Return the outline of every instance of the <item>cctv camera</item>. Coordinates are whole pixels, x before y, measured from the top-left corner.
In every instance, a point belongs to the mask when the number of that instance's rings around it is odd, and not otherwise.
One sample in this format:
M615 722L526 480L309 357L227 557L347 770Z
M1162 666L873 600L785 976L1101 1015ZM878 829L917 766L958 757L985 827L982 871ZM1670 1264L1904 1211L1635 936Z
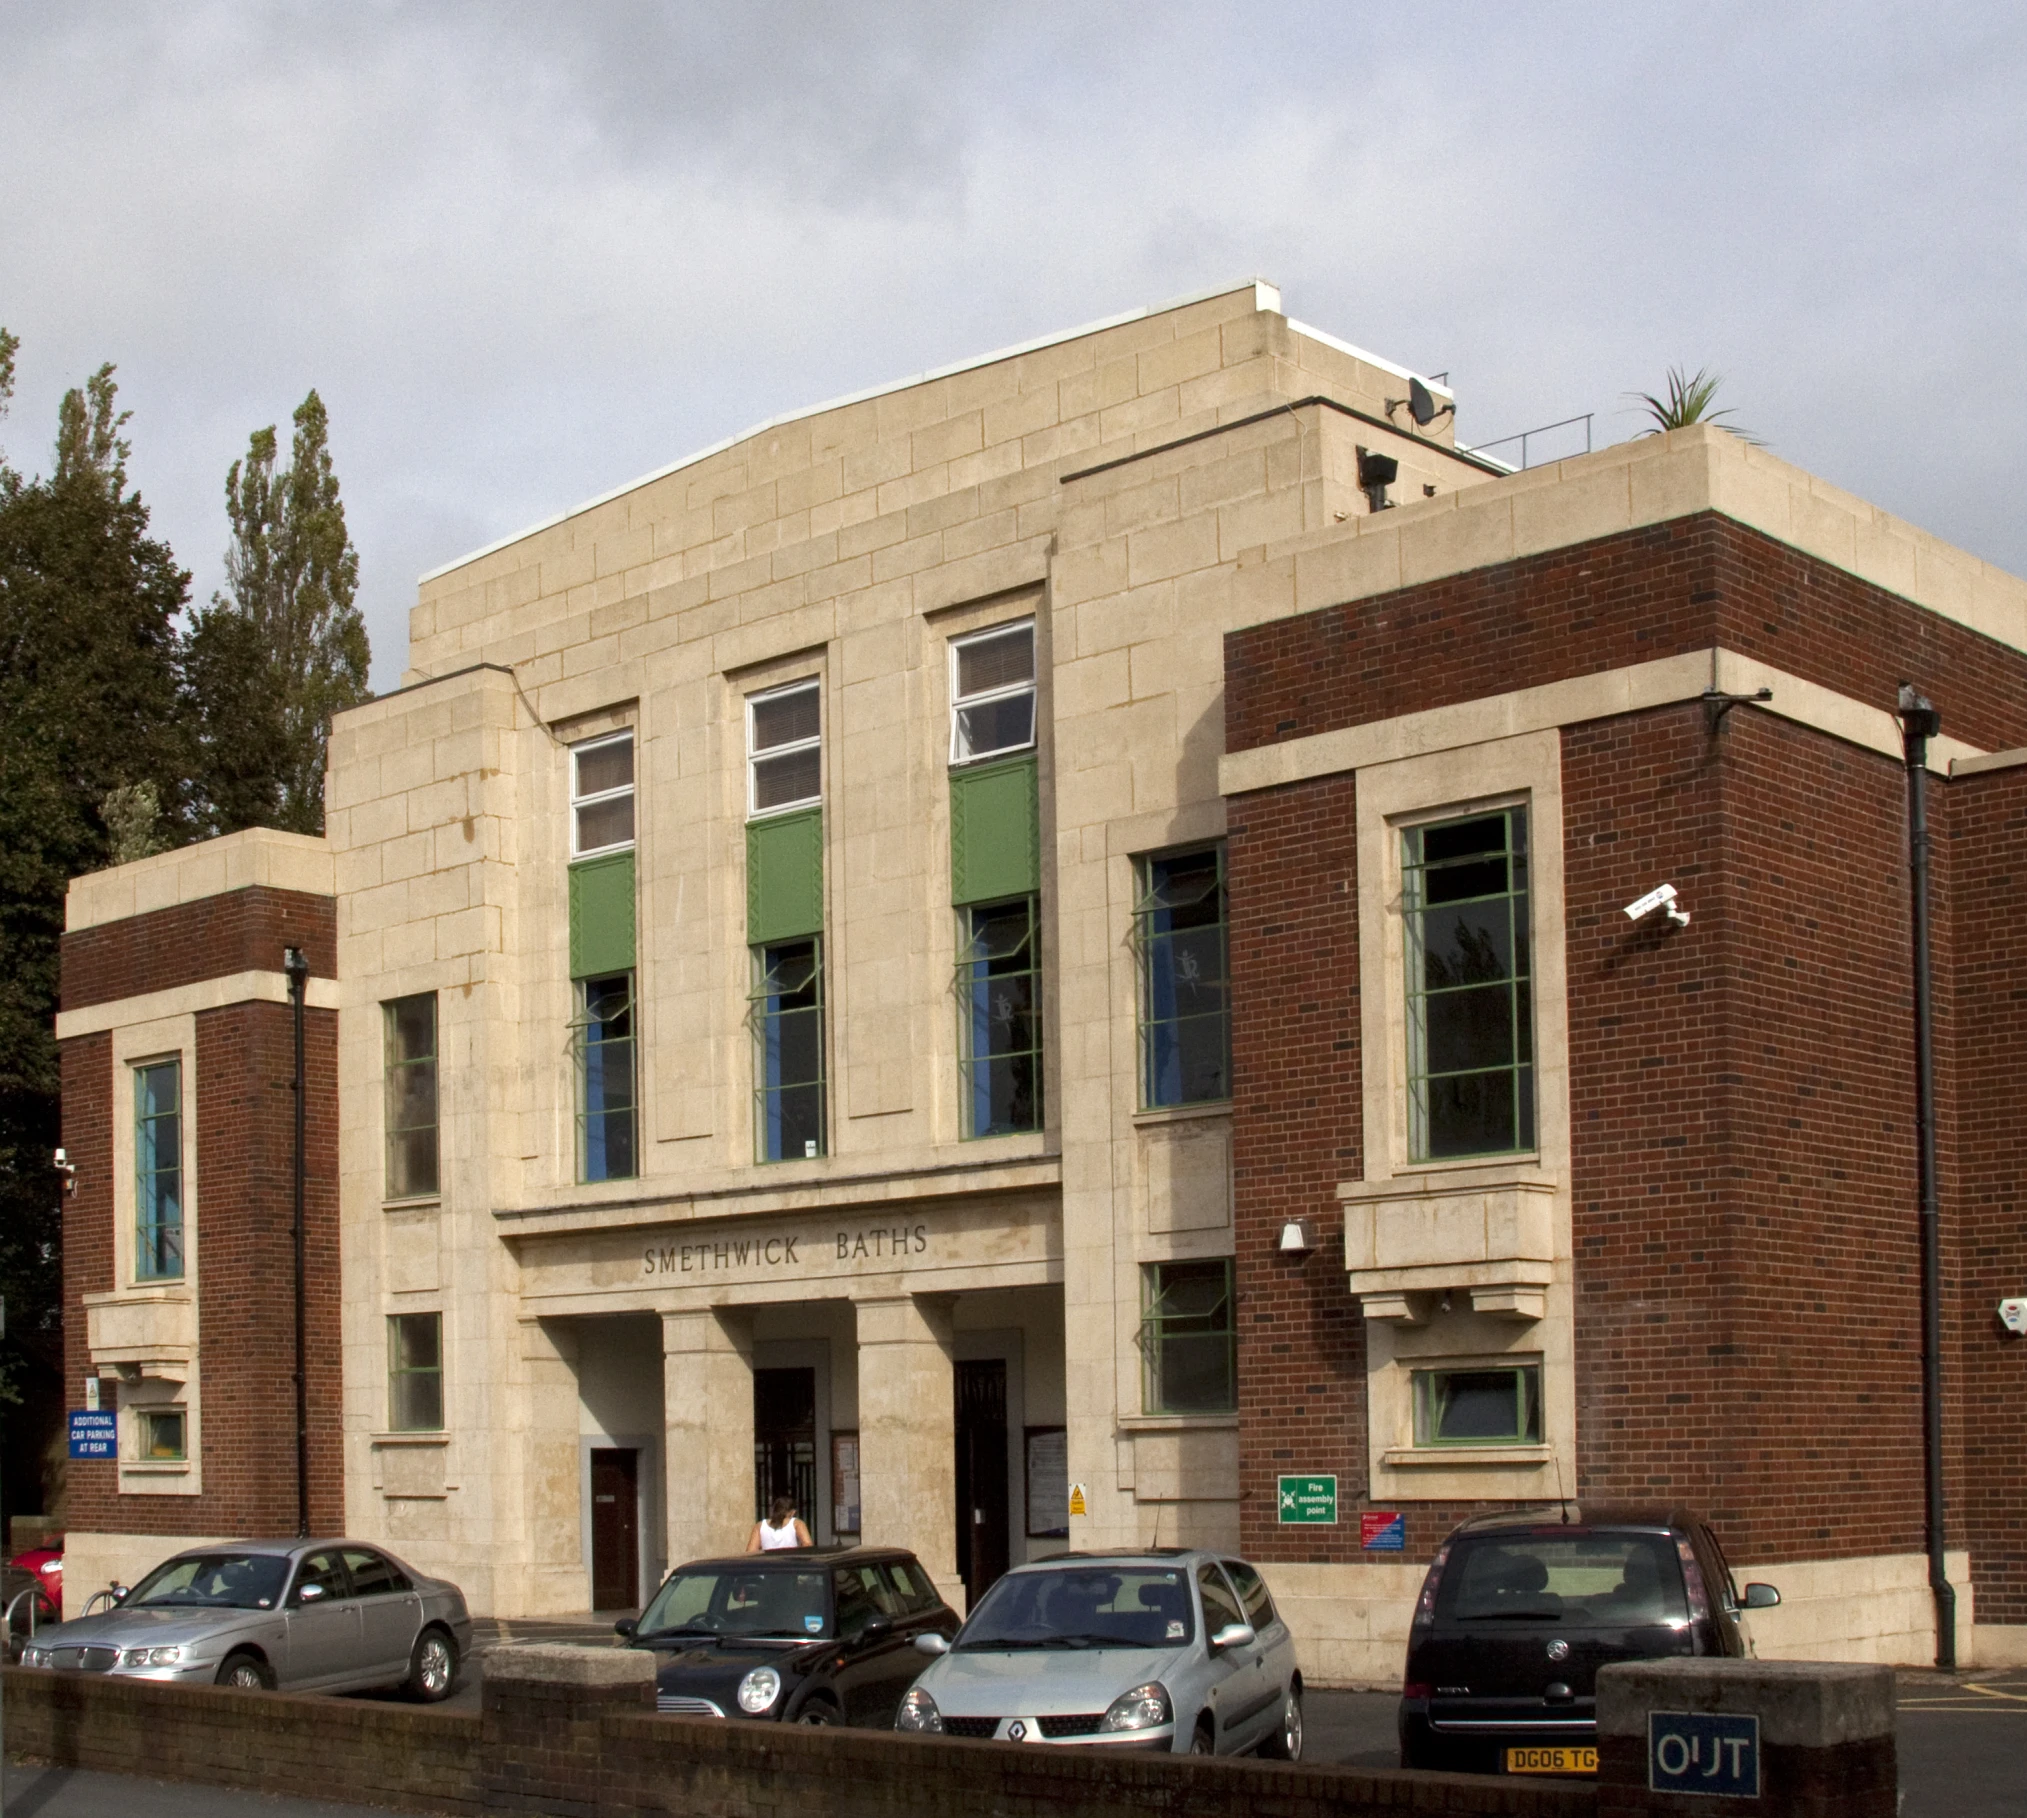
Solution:
M1664 883L1625 907L1624 912L1628 919L1637 922L1658 909L1665 909L1669 922L1676 928L1686 927L1690 920L1689 914L1676 906L1677 892L1672 884Z

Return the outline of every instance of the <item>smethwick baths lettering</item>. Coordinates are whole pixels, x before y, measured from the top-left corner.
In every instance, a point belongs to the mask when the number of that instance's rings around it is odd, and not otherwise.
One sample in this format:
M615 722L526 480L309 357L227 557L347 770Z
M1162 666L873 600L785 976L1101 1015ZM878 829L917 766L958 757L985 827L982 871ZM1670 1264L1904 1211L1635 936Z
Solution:
M806 1236L760 1239L738 1239L646 1246L643 1258L645 1275L704 1273L757 1268L772 1269L802 1266L797 1246L810 1243ZM835 1261L843 1263L865 1260L886 1260L924 1253L929 1248L926 1223L910 1226L876 1227L840 1230L835 1233Z

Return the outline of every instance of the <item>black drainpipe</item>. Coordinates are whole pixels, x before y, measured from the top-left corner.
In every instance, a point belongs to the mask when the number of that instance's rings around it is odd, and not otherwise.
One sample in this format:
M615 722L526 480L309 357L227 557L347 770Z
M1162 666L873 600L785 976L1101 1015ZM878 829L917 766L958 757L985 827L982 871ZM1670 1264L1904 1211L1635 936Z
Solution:
M294 1249L294 1327L298 1536L310 1537L305 1312L306 1088L305 1065L305 999L309 965L305 951L291 946L285 950L285 967L293 1013L294 1069L293 1243Z
M1925 806L1927 743L1940 731L1940 712L1910 684L1902 683L1898 697L1907 783L1914 992L1919 1208L1923 1337L1923 1404L1928 1578L1935 1604L1937 1669L1950 1672L1956 1668L1955 1594L1946 1573L1941 1374L1941 1266L1936 1152L1929 912L1930 837Z

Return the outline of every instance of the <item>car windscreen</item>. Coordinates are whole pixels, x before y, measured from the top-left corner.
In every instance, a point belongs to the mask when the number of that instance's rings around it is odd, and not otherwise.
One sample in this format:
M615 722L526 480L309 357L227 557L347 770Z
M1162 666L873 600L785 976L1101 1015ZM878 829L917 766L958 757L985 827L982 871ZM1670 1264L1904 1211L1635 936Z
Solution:
M224 1551L176 1557L159 1566L135 1585L119 1607L202 1607L273 1609L279 1602L289 1566L288 1558L280 1555Z
M1467 1537L1454 1545L1437 1595L1437 1623L1498 1624L1537 1621L1572 1628L1620 1628L1688 1623L1683 1575L1673 1540L1666 1534L1552 1531Z
M788 1569L704 1568L679 1571L665 1582L637 1624L636 1638L688 1636L792 1637L803 1641L831 1634L825 1572Z
M964 1625L955 1644L960 1651L1038 1648L1171 1648L1189 1643L1195 1629L1187 1573L1171 1568L1077 1565L1005 1575L995 1583Z

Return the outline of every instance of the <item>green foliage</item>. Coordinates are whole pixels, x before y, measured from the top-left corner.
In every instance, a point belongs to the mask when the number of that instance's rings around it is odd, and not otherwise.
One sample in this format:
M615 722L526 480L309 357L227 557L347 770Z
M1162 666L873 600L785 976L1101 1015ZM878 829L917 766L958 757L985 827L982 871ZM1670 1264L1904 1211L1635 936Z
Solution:
M1642 432L1643 437L1659 434L1702 422L1724 429L1751 445L1763 445L1756 434L1724 420L1733 414L1729 408L1718 410L1711 409L1723 382L1722 376L1702 368L1687 378L1679 367L1668 368L1664 398L1644 393L1626 394L1643 405L1654 426Z
M167 545L148 536L149 515L139 496L123 491L126 451L112 368L106 365L61 402L54 472L45 480L0 470L0 1288L8 1307L8 1341L0 1356L0 1400L18 1397L24 1349L56 1345L60 1303L59 1218L51 1152L60 1139L55 1017L64 893L70 878L113 862L119 847L105 809L119 803L131 838L139 805L153 805L146 837L168 843L187 836L188 741L180 708L178 615L187 601L188 580ZM15 337L5 336L0 378L10 376Z
M290 465L279 469L275 428L254 431L245 458L232 464L225 488L233 538L226 559L228 586L192 622L186 664L201 748L198 766L210 827L222 833L257 824L308 833L322 832L325 749L332 713L368 698L369 645L362 618L353 603L359 570L327 444L328 415L314 389L295 412Z

